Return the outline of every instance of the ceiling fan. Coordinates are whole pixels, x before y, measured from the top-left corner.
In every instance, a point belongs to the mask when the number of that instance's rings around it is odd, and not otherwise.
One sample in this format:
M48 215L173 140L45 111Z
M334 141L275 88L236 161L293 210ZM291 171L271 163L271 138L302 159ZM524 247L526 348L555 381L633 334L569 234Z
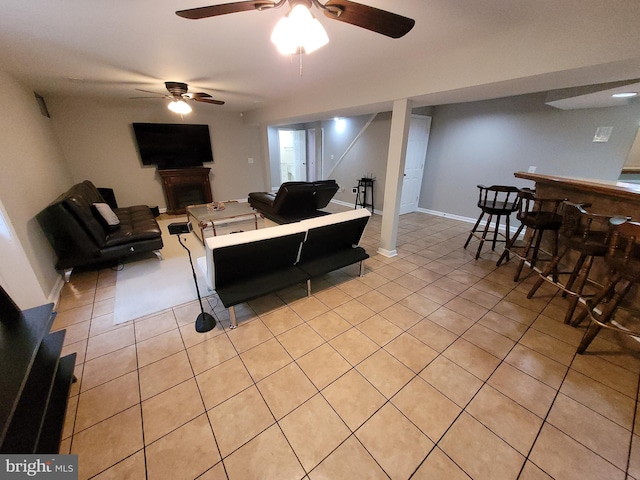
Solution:
M213 99L211 95L207 93L199 92L194 93L188 92L188 84L181 82L166 81L165 84L168 94L162 94L155 92L139 89L135 89L139 91L156 95L155 97L131 97L132 99L151 98L158 98L172 100L167 107L172 111L183 114L191 112L191 107L187 104L186 100L219 105L225 105L224 101Z
M199 19L239 12L254 10L262 11L275 8L279 8L288 2L293 10L297 5L302 5L309 9L313 5L322 11L326 17L353 25L393 38L400 38L409 32L415 24L415 20L390 12L373 7L346 0L330 0L323 4L316 0L280 0L276 1L253 0L249 1L241 1L176 11L177 16L190 19Z

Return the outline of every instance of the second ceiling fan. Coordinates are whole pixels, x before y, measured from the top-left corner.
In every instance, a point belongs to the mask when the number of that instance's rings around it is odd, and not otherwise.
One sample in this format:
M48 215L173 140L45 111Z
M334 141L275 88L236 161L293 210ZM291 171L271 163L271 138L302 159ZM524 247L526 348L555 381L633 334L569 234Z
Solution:
M316 0L282 0L274 1L252 0L227 3L177 11L176 14L181 17L191 19L199 19L239 12L255 10L262 11L281 7L286 3L290 4L293 13L299 5L309 9L314 6L321 10L327 18L358 26L365 29L393 38L399 38L407 34L414 26L416 20L373 7L346 0L330 0L323 4Z
M224 101L213 99L210 94L201 92L188 92L188 85L182 82L168 81L164 83L169 94L160 94L155 92L139 89L136 90L155 95L154 97L130 97L133 99L156 98L166 99L170 100L168 108L176 113L184 114L191 112L191 108L186 102L187 100L217 105L225 105Z

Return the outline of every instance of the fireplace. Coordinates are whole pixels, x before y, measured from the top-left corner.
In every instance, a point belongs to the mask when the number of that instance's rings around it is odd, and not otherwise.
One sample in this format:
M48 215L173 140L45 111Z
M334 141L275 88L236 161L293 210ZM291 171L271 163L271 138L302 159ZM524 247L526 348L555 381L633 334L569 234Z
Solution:
M209 179L210 168L202 167L192 167L194 168L157 170L162 179L162 183L167 203L167 214L184 214L186 206L195 204L212 203L212 194Z

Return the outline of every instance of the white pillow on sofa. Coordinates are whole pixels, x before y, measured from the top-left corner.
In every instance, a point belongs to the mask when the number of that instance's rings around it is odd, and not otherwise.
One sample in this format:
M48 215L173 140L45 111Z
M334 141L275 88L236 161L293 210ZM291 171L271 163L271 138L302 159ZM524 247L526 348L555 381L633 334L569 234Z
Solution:
M120 227L120 220L107 203L93 203L93 206L106 225L109 230L114 230Z

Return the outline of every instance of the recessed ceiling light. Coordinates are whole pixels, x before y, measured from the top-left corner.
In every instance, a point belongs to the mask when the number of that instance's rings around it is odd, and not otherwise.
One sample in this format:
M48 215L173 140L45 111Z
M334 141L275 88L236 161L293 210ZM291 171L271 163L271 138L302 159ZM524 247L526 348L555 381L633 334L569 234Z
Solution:
M612 95L613 98L628 98L637 96L639 94L636 92L624 92L620 93L617 93Z

